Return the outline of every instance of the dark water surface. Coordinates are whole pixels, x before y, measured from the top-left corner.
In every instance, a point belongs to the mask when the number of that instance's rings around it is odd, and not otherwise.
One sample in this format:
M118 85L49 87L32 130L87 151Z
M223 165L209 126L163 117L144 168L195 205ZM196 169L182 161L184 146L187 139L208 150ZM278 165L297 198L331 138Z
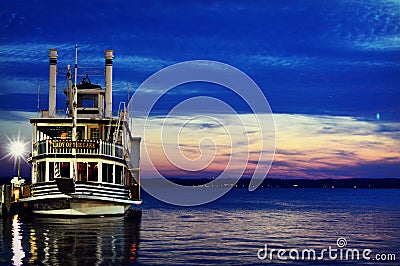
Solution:
M1 233L0 244L0 265L7 265L114 265L134 264L141 265L248 265L272 263L277 264L337 264L400 265L400 190L388 189L261 189L249 193L246 189L234 189L226 195L213 203L197 207L186 208L167 205L147 195L143 195L142 216L130 215L123 217L115 217L75 219L28 217L21 215L3 218L0 224ZM293 260L288 256L290 249L296 249L300 252L305 249L314 249L319 257L321 250L330 247L337 249L337 259L329 260L328 254L324 254L324 260ZM370 249L370 261L362 260L340 260L339 252L357 248L361 252L366 249ZM258 259L257 252L266 246L270 249L287 249L286 260L280 260L276 254L263 260ZM396 261L378 261L374 258L377 254L387 256L395 253ZM340 236L348 241L346 246L339 248L336 241Z

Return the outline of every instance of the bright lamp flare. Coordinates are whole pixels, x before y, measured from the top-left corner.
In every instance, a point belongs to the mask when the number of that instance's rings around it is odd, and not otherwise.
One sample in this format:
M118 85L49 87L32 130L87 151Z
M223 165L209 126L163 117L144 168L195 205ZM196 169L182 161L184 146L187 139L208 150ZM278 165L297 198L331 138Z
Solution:
M6 133L6 137L8 141L7 148L8 153L2 158L0 159L9 158L14 159L14 167L18 166L17 165L17 162L25 157L28 153L29 141L27 141L23 139L21 139L20 133L19 131L17 137L14 137L10 138ZM21 160L24 161L26 160Z
M26 151L25 143L18 140L14 141L10 141L12 142L9 144L9 153L16 157L21 157Z

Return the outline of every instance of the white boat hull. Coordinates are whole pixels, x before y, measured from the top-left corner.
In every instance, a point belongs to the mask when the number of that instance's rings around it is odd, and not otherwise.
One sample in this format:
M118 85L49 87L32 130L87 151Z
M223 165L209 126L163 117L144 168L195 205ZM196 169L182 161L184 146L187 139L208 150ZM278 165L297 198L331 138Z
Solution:
M76 193L66 194L62 193L56 189L56 185L52 184L43 186L38 190L37 195L21 199L20 202L22 205L30 210L35 214L53 216L111 216L122 215L133 205L137 205L141 204L142 200L127 199L123 196L127 193L124 188L114 189L112 196L110 193L110 187L98 186L92 186L81 184L76 184Z
M43 199L35 199L29 200L29 197L21 202L27 207L32 210L32 213L41 215L56 216L101 216L122 215L133 205L137 205L141 204L141 201L131 201L119 202L86 198L60 197L61 198Z

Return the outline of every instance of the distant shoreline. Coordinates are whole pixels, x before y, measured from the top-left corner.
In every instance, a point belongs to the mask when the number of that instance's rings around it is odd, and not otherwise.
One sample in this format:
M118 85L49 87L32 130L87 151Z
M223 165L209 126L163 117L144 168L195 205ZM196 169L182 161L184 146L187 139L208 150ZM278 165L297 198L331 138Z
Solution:
M395 188L400 189L400 178L359 178L337 179L284 179L266 178L258 188ZM204 178L166 178L170 181L177 184L187 186L213 186L209 183L214 179ZM250 179L248 178L242 178L237 183L232 179L219 180L215 187L232 186L240 188L243 187L249 187ZM147 184L154 184L154 186L159 186L158 178L150 178L146 180ZM0 184L6 184L10 183L11 177L0 177ZM31 183L29 178L25 178L27 183Z
M258 188L400 188L400 178L360 178L338 179L282 179L266 178ZM202 179L178 178L167 178L172 182L186 186L210 186L211 179L206 178ZM230 186L234 185L234 187L249 187L250 179L246 178L242 178L235 184L234 180L228 179L218 182L219 186ZM153 179L155 185L157 185L157 179ZM147 182L152 183L152 179L148 179Z

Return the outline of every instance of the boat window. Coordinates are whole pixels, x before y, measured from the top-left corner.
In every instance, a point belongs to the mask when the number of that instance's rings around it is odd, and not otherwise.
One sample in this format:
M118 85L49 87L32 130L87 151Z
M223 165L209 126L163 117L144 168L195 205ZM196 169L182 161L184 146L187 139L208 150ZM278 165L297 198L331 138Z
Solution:
M45 126L41 127L38 127L37 129L39 133L39 140L42 140L52 138L66 138L70 137L71 133L71 127L65 126Z
M108 141L112 142L113 136L115 130L115 126L105 126L104 131L104 133L106 137L105 136L106 140L107 141Z
M111 164L103 163L102 166L102 182L114 183L113 182L113 165Z
M56 176L57 175L58 175L57 177L59 177L59 173L60 166L59 163L51 162L49 164L49 180L52 181L53 181ZM58 173L58 174L54 174L57 173Z
M70 139L72 134L72 128L68 126L45 126L43 127L38 127L39 136L39 140L50 139L48 138L66 139ZM77 129L77 139L81 139L85 138L85 127L83 126L78 126Z
M77 175L77 181L86 182L87 180L87 163L78 162L77 165L77 170L78 168Z
M88 162L88 180L91 181L98 181L98 164L94 162L90 162L89 164Z
M77 139L84 139L85 137L85 127L81 126L78 126L77 129Z
M61 177L71 178L70 177L70 163L68 162L64 162L60 163L60 173Z
M99 128L90 128L90 139L100 139L100 132Z
M37 182L44 182L45 180L46 164L45 162L40 162L38 163L37 164Z
M78 107L85 108L97 108L98 106L98 95L94 94L89 94L79 95L78 93Z
M40 144L39 142L38 149L38 154L42 154L46 153L46 144L45 142L41 142Z
M115 183L118 184L122 184L123 168L122 166L116 165L115 168Z
M65 177L69 177L69 168L69 163L55 162L49 162L49 180L52 181L56 178ZM68 165L64 165L63 173L62 170L63 164L68 164Z

